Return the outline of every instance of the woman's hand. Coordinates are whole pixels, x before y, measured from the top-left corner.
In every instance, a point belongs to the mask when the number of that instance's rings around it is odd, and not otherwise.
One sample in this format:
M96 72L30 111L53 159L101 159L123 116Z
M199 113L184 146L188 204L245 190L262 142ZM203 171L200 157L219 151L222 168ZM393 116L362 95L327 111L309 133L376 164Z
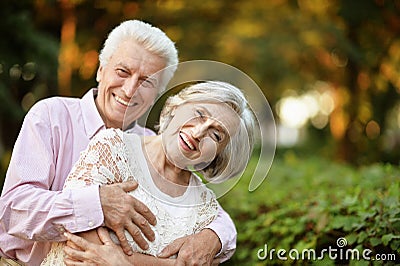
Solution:
M110 266L119 265L123 266L132 265L147 265L168 266L172 266L176 264L176 259L165 259L143 254L137 253L136 252L131 256L126 255L122 250L121 247L113 243L106 228L98 228L94 238L92 232L88 232L85 236L92 240L96 241L96 244L79 236L68 233L64 233L67 239L67 244L64 248L65 256L64 261L67 266L87 265L104 266ZM98 235L98 239L96 240L97 235Z
M67 266L84 265L94 265L98 266L119 265L123 266L128 265L131 263L128 258L123 251L120 246L114 244L110 237L109 232L104 228L98 228L97 233L100 239L103 244L101 245L93 243L79 236L74 235L69 233L65 233L67 240L67 244L64 248L65 256L64 261Z
M149 224L156 225L156 218L152 212L141 202L126 193L137 188L138 184L133 181L128 181L126 182L110 185L100 186L100 198L105 220L105 226L113 230L118 238L123 251L128 255L132 255L133 252L126 238L124 231L127 230L131 235L136 243L144 250L148 249L148 244L143 235L150 241L154 241L154 233Z

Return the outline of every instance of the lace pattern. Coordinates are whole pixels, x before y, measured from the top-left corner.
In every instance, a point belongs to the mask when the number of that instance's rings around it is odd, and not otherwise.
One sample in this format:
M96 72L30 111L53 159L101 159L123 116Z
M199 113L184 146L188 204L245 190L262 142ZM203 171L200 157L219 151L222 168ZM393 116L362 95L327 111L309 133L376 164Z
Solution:
M218 205L214 193L203 185L196 186L196 205L176 207L177 208L185 208L185 212L180 212L178 218L173 210L160 203L160 200L156 197L157 192L151 189L150 181L151 177L146 175L142 168L147 166L140 165L139 155L143 156L141 149L141 145L140 138L135 135L128 136L118 129L108 129L101 132L93 138L86 150L82 152L78 161L74 166L66 181L64 188L79 188L96 184L111 184L131 180L135 180L140 184L136 190L129 192L129 194L142 201L154 214L157 218L157 222L156 226L151 226L155 234L155 241L149 243L149 249L143 250L134 242L131 235L126 231L125 232L128 241L134 250L154 256L174 240L181 237L199 232L217 217ZM56 242L52 244L50 252L41 265L63 265L63 242L58 243ZM124 138L129 138L134 136L136 140L132 142L126 141L124 143ZM111 237L115 243L119 243L115 234L111 232ZM135 144L128 148L126 143Z

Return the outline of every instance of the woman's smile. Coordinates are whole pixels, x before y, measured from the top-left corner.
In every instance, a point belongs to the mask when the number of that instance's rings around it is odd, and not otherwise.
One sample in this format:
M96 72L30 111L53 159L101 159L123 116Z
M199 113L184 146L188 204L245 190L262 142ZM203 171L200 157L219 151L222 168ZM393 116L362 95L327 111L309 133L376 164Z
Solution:
M179 134L181 146L182 146L184 150L193 151L197 150L196 147L195 142L196 141L185 133L181 131Z

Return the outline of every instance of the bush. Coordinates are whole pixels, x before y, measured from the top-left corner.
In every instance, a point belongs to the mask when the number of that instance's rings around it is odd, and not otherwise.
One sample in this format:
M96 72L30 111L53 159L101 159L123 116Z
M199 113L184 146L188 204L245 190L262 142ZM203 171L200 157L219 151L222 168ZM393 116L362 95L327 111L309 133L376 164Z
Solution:
M256 191L250 193L247 189L250 176L246 174L228 194L219 200L235 222L238 233L237 249L234 257L225 265L304 264L310 263L324 265L334 264L367 265L398 264L400 256L400 168L395 166L379 164L357 168L318 158L299 158L288 151L282 158L275 159L268 177ZM363 253L374 259L375 255L386 256L386 260L363 260ZM278 249L284 249L286 261L278 259L277 253ZM306 254L311 250L315 250L316 258ZM324 260L317 259L325 248ZM327 252L329 248L335 249L330 257ZM270 258L270 253L272 249L276 250ZM360 260L356 260L357 250ZM396 256L396 261L389 257ZM305 257L301 258L304 251Z

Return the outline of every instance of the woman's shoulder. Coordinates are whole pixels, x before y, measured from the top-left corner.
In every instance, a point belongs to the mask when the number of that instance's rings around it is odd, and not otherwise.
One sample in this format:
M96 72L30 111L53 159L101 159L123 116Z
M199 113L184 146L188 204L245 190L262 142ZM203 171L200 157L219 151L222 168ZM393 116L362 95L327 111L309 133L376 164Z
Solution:
M110 151L116 152L120 152L124 154L137 156L141 153L141 137L138 135L130 133L127 133L117 128L107 128L109 129L104 129L97 133L90 141L90 145L105 145L110 147Z
M91 139L91 143L102 142L106 141L107 142L112 140L117 143L118 142L122 142L122 136L118 129L113 128L109 128L107 129L101 130Z

